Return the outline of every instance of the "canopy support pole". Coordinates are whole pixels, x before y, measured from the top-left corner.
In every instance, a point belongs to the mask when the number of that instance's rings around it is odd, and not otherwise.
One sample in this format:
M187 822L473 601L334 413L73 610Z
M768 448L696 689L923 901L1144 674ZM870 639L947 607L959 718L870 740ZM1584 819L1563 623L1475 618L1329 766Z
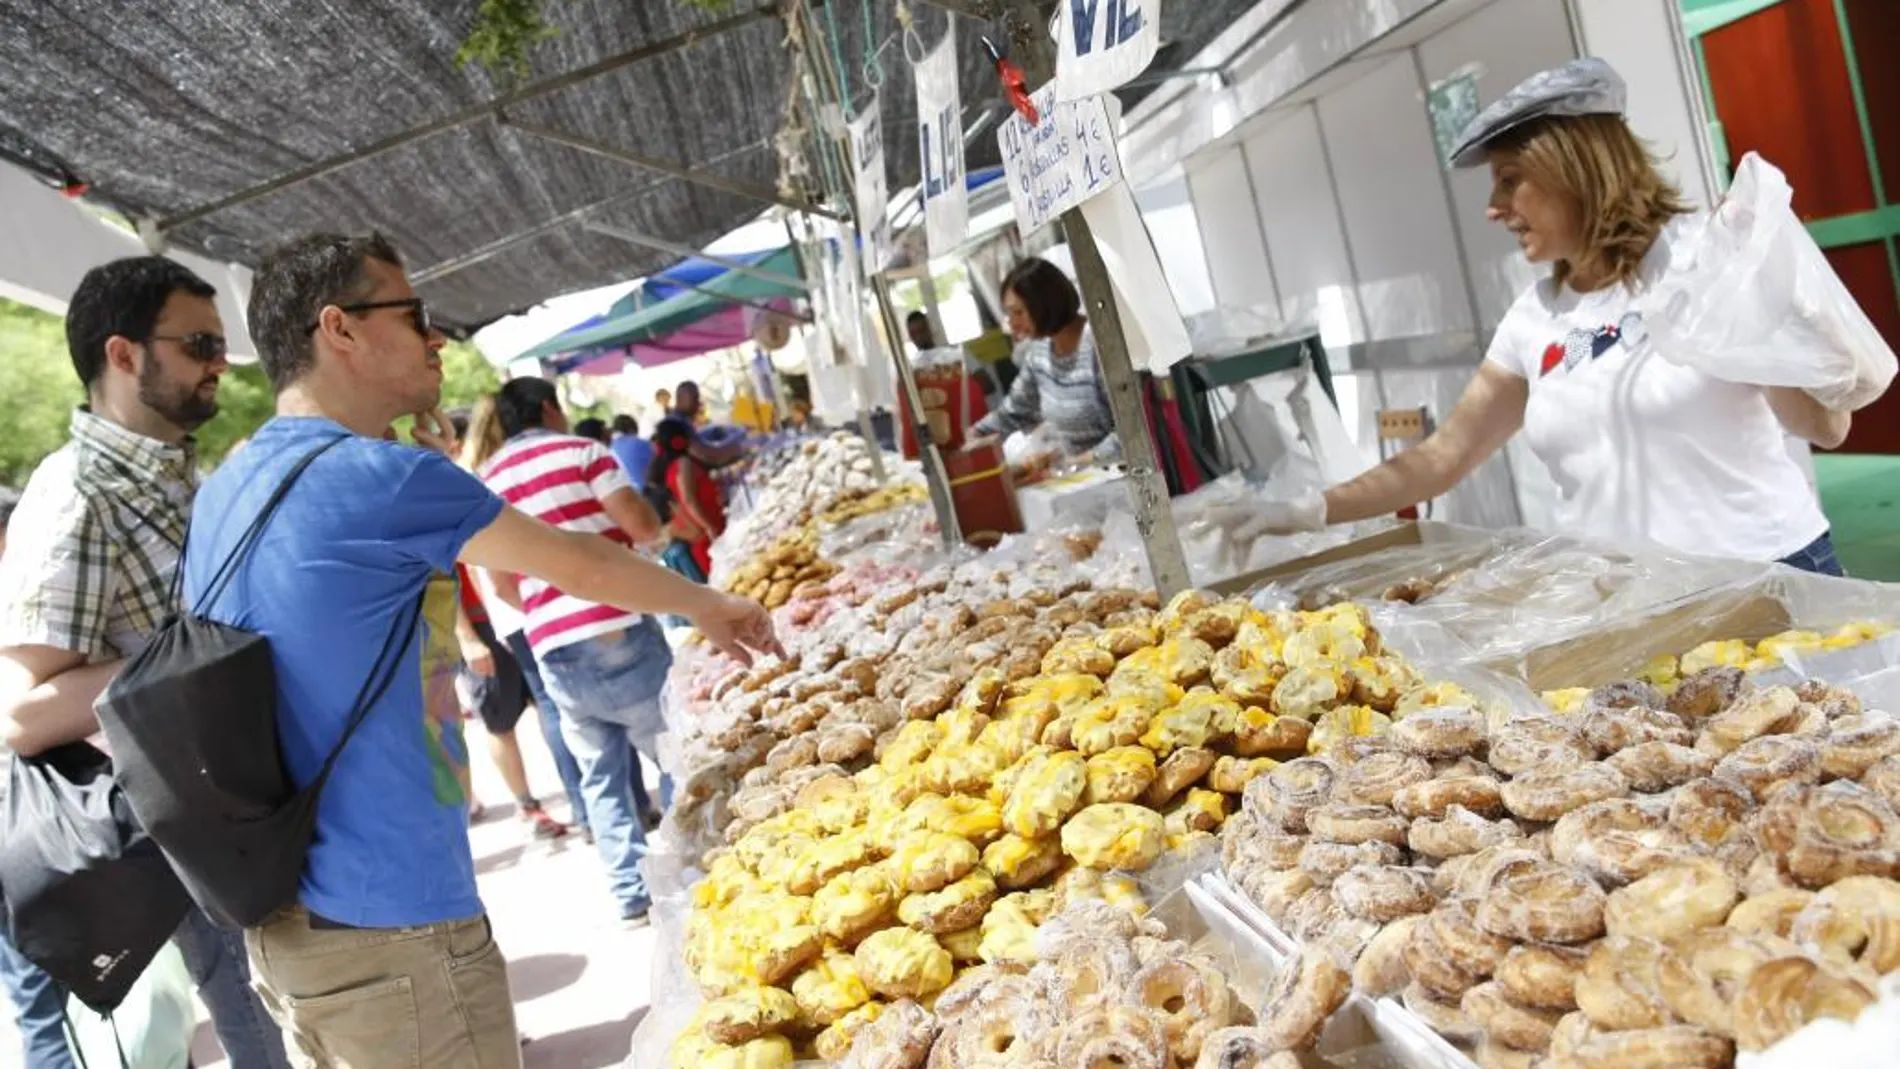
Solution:
M837 219L839 214L821 206L780 196L776 190L750 183L725 178L701 169L695 169L581 136L500 116L497 121L501 127L605 158L658 172L679 180L791 210Z
M1086 217L1078 207L1063 213L1062 222L1097 345L1103 378L1127 471L1126 477L1137 524L1156 587L1165 600L1192 586L1175 522L1167 486L1156 465L1154 445L1110 277ZM999 6L1011 39L1011 56L1021 67L1030 86L1040 87L1055 77L1056 49L1035 0L930 0L940 6L978 18L977 7L994 14Z
M779 15L775 4L742 12L680 35L632 49L571 72L506 93L491 101L465 108L449 116L391 136L343 154L325 159L160 220L157 229L170 230L330 173L415 142L500 114L500 110L555 93L639 62L693 46L711 38Z

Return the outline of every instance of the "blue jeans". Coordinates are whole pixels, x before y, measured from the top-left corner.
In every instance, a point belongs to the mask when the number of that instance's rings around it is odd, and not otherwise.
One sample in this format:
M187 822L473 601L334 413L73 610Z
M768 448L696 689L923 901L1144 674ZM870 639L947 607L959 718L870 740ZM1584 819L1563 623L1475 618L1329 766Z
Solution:
M281 1030L251 986L251 972L242 931L223 928L201 910L193 907L173 939L181 954L199 995L209 1011L218 1040L226 1054L231 1069L290 1069Z
M701 585L708 584L708 578L700 568L689 543L680 539L673 539L663 553L661 559L662 564L679 575ZM687 626L690 622L680 617L669 617L668 626L679 627Z
M590 826L586 805L581 789L581 769L564 739L558 707L548 694L531 648L523 632L517 631L507 637L506 643L519 663L538 714L543 735L570 805L573 820L584 830Z
M24 1069L76 1069L69 1049L64 1029L63 999L50 976L20 954L4 937L0 937L0 983L14 1007L24 1049Z
M1803 571L1829 576L1844 577L1845 573L1839 561L1830 532L1826 532L1807 547L1779 562Z
M651 902L639 864L645 853L645 833L632 797L631 780L635 750L657 764L657 737L665 729L659 698L672 657L663 634L650 618L643 618L637 626L546 652L539 660L545 687L561 713L563 734L581 769L581 786L598 852L623 913L643 912ZM670 801L671 785L663 775L660 787L662 806Z

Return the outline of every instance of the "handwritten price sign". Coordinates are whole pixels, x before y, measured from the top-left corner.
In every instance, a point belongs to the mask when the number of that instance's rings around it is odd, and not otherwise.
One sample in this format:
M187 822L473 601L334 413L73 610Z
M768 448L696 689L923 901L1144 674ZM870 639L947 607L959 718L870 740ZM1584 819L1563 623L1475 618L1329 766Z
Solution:
M1121 182L1124 178L1105 97L1097 96L1066 103L1058 102L1053 84L1035 93L1032 98L1043 120L1032 128L1020 114L1012 114L999 130L999 142L1019 229L1025 236L1038 230L1069 209L1077 207Z

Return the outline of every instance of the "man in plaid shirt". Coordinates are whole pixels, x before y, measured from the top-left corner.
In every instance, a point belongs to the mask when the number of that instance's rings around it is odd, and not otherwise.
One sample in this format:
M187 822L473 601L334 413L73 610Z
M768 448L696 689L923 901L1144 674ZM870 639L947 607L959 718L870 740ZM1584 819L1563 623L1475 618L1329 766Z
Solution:
M92 703L127 658L137 653L172 607L172 586L197 481L192 431L216 414L219 379L227 368L225 337L211 286L172 260L151 256L116 261L88 271L70 303L66 325L70 355L90 402L72 415L70 441L36 468L15 511L6 553L0 560L0 743L26 757L97 733ZM176 938L234 1069L288 1067L280 1032L251 989L241 933L224 931L194 908ZM20 1009L29 1069L66 1069L70 1064L52 984L8 948L0 949L0 976Z

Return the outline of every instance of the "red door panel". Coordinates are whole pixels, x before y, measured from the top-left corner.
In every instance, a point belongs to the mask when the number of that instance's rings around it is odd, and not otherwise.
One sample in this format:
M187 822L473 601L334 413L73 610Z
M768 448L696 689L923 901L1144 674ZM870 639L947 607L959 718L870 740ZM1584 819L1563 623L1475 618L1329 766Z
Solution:
M1786 0L1703 36L1706 66L1733 160L1755 150L1786 173L1793 188L1795 211L1806 220L1871 211L1876 204L1832 0ZM1876 0L1876 6L1891 6L1894 0Z
M1892 0L1846 0L1845 4L1864 97L1867 105L1888 203L1900 203L1900 60L1895 57L1900 48L1900 4Z
M1872 242L1827 250L1828 260L1889 344L1900 350L1900 300L1896 299L1893 277L1883 242ZM1857 414L1849 440L1840 451L1848 453L1900 454L1900 384L1878 402Z

